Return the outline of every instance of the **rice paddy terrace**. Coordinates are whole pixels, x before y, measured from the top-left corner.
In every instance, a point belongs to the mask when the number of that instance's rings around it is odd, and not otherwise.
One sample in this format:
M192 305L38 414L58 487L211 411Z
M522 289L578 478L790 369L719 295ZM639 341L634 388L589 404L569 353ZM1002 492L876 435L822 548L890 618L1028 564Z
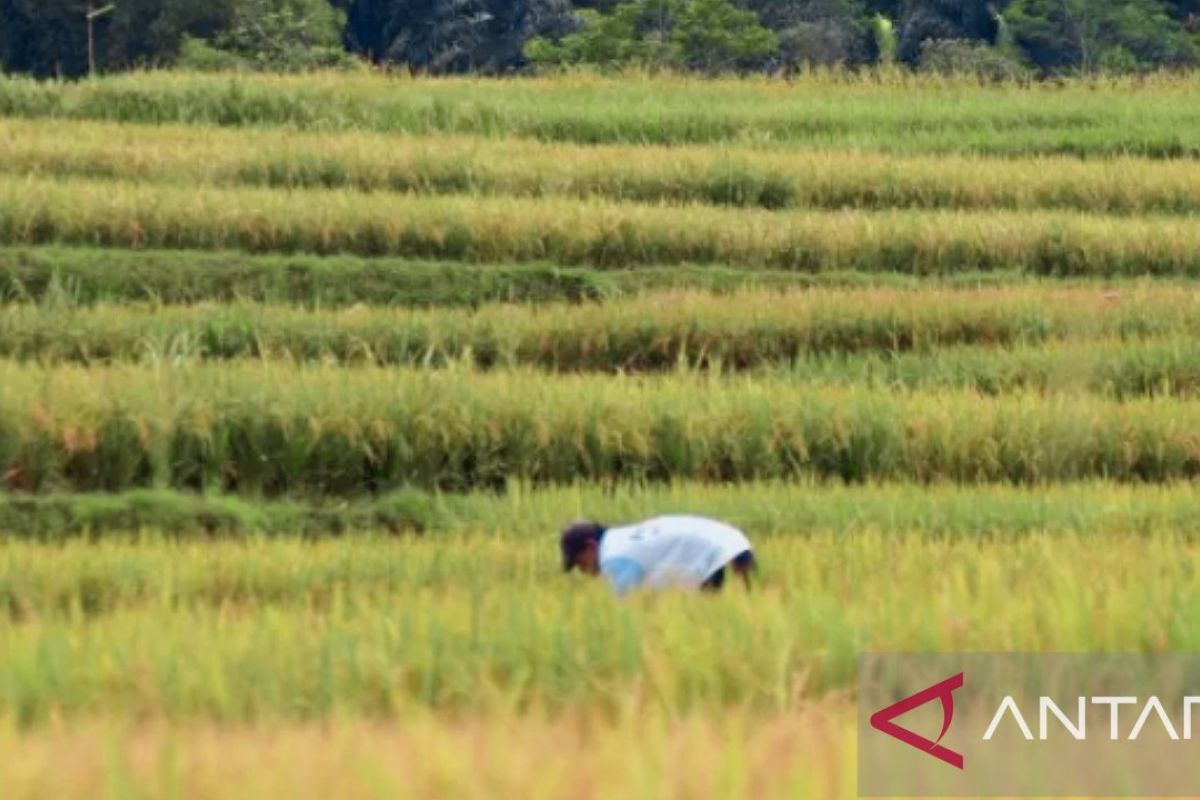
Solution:
M104 792L113 797L853 797L855 654L864 650L1194 650L1200 647L1200 500L1193 486L1200 470L1200 81L1192 77L1014 86L885 76L812 76L792 82L578 77L498 81L322 75L292 78L153 73L66 84L0 79L0 772L13 799ZM560 574L554 533L580 515L616 521L676 510L715 515L745 528L760 552L763 582L755 592L614 599L604 586Z

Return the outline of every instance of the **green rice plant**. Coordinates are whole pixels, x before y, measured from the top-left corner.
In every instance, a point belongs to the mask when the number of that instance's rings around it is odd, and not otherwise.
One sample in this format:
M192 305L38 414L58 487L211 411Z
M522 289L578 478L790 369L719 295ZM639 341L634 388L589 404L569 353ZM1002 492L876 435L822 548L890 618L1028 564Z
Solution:
M538 263L512 264L474 264L337 256L251 254L237 251L128 251L93 248L0 247L0 305L35 302L64 307L80 307L100 303L147 302L182 305L204 302L254 301L318 308L339 308L359 304L400 307L471 306L500 302L581 301L635 296L655 290L689 288L719 294L754 288L793 289L831 287L988 287L1043 283L1038 277L1011 270L952 274L936 278L889 273L836 271L818 274L687 265L639 267L635 270L603 270ZM1136 290L1140 281L1053 278L1054 285L1099 287L1123 292ZM1165 284L1186 282L1160 277Z
M1042 483L1095 478L1148 483L1190 479L1200 473L1199 405L1167 398L1119 403L1084 395L988 397L966 392L895 394L864 387L831 388L764 377L675 376L664 378L553 376L516 370L481 375L460 369L439 373L390 369L277 366L270 363L78 369L28 367L0 363L0 451L9 454L0 469L10 489L99 488L97 468L76 472L72 465L109 449L102 439L114 424L120 432L123 464L143 464L120 485L223 489L257 495L376 493L410 485L446 490L501 489L513 478L543 483L699 480L709 482L809 478L857 482L873 480Z
M780 273L756 276L741 270L654 268L624 274L542 264L482 265L381 258L256 255L241 252L153 251L122 251L92 248L0 248L0 304L31 302L78 306L102 302L143 301L172 304L249 300L329 308L365 304L406 307L433 306L470 306L499 301L583 300L636 292L660 286L691 285L721 290L759 283L803 286L812 282L811 277ZM862 283L865 276L834 275L831 282Z
M1077 343L1010 347L955 346L930 353L870 354L860 357L809 358L785 368L787 376L795 380L840 384L864 384L887 389L970 389L987 395L1033 391L1047 393L1088 391L1120 399L1151 395L1196 397L1200 386L1200 353L1189 339L1118 340L1101 338L1082 345Z
M500 81L489 79L419 79L343 74L292 76L198 75L165 72L115 76L81 83L36 83L17 77L0 81L1 115L221 126L277 126L300 129L518 136L581 143L682 144L726 141L916 152L960 152L1008 154L1135 155L1162 158L1188 157L1200 153L1196 79L1191 76L1164 76L1142 80L1080 81L1021 87L980 85L975 81L896 76L807 76L789 82L759 79L710 81L684 77L606 79L588 75Z
M0 628L0 715L23 727L96 716L237 722L358 716L396 720L410 707L481 712L581 709L614 714L625 708L672 715L741 709L780 714L851 686L860 650L1187 650L1198 646L1195 627L1178 624L1177 610L1197 603L1198 547L1164 530L1147 537L1039 534L1015 540L930 540L919 535L777 536L757 539L762 571L759 590L715 596L686 593L616 599L601 582L561 572L552 531L448 538L213 543L107 542L52 546L9 543L0 547L0 585L7 589Z
M0 539L60 541L72 538L134 540L146 530L163 539L319 538L333 536L404 534L438 537L476 532L541 540L571 519L598 518L610 525L680 509L730 521L754 535L851 535L867 530L891 535L910 534L931 538L972 538L984 540L1032 535L1149 535L1161 530L1191 538L1200 527L1200 498L1189 484L1142 485L1095 483L1016 487L1004 485L836 484L806 481L705 484L700 483L536 486L514 480L501 492L440 493L409 488L368 499L265 500L216 493L196 494L166 490L132 490L116 493L0 494Z
M345 188L439 194L468 193L538 197L555 195L649 202L691 202L774 208L857 208L1070 209L1107 213L1192 213L1200 209L1200 167L1187 162L1164 163L1131 158L1090 161L1062 157L1008 158L901 156L874 153L720 146L584 146L469 137L389 136L354 133L320 134L267 130L219 130L106 124L8 120L0 122L0 171L13 174L277 188Z
M790 213L573 201L445 197L370 196L341 190L289 192L146 186L127 183L0 178L0 241L9 244L68 244L134 248L242 249L253 252L347 253L448 259L468 262L539 261L607 267L684 263L705 263L814 272L833 270L884 271L923 274L1017 268L1046 275L1193 275L1200 272L1200 228L1181 218L1145 216L1136 219L1057 213L891 212Z

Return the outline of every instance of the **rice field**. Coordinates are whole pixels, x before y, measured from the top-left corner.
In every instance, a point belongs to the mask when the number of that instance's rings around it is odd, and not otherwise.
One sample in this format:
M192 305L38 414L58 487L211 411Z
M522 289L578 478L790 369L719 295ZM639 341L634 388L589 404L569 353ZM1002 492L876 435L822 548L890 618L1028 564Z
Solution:
M536 532L499 537L484 530L397 543L367 534L339 541L168 542L151 531L134 540L67 543L49 552L42 544L13 543L0 562L5 587L1 694L17 725L35 726L51 715L239 723L353 717L401 719L409 706L454 713L595 711L617 717L631 705L652 714L718 713L730 709L774 715L852 688L856 652L913 648L933 650L1193 650L1200 642L1200 628L1175 613L1200 601L1200 550L1173 532L1112 536L1106 548L1096 548L1087 534L1038 534L1010 540L940 539L865 531L854 537L782 534L759 537L765 566L760 591L704 601L693 596L640 597L623 604L607 602L608 588L592 582L569 590L535 578L556 565ZM1038 587L1062 586L1047 603ZM933 587L914 598L912 585ZM890 581L868 580L887 569Z
M370 74L269 77L148 73L61 84L0 77L0 765L5 797L250 797L815 798L856 796L855 657L862 651L1192 651L1200 649L1200 492L1200 225L1200 81L1189 75L1001 85L883 73L805 75L789 81L574 75L517 80L429 79ZM667 512L710 514L746 530L763 566L754 591L614 597L604 584L561 572L555 533L569 519L630 520Z

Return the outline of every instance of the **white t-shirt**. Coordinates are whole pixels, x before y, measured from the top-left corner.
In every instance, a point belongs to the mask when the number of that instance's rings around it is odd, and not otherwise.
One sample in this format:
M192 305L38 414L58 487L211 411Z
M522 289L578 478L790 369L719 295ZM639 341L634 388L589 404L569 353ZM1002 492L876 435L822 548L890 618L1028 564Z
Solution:
M599 555L601 572L612 582L619 594L637 586L656 588L675 586L698 588L710 577L740 554L751 549L750 543L742 532L728 525L702 517L677 515L657 517L636 524L608 529L601 540Z

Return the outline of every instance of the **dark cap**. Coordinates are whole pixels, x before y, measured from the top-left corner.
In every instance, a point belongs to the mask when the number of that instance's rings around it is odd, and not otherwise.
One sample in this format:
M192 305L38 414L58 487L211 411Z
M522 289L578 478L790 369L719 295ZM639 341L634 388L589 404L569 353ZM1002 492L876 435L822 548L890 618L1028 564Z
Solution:
M569 571L575 567L577 558L587 547L589 542L599 542L605 529L599 524L591 521L579 521L570 524L563 530L560 541L563 560L564 571Z

